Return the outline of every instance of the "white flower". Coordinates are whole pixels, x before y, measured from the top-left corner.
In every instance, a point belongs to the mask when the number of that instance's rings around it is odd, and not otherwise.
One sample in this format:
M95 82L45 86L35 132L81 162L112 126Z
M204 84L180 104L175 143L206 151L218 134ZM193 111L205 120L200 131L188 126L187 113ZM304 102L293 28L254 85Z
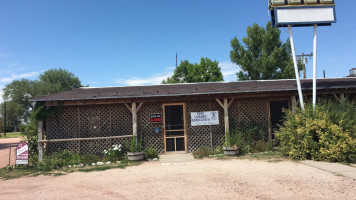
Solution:
M119 149L118 147L114 147L113 150L115 150L115 151Z
M107 154L109 152L106 150L104 150L104 154Z

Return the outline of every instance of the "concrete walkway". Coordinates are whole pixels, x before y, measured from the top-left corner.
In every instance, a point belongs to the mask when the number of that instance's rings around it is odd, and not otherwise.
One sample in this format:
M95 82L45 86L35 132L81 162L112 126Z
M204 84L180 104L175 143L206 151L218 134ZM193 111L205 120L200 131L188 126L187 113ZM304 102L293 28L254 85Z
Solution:
M161 165L171 165L182 164L191 163L195 161L193 156L190 154L185 153L183 154L170 154L160 155L160 161Z
M356 167L353 167L345 165L338 163L332 163L317 161L312 161L308 160L306 161L301 161L301 163L326 171L339 175L340 175L351 178L356 180Z

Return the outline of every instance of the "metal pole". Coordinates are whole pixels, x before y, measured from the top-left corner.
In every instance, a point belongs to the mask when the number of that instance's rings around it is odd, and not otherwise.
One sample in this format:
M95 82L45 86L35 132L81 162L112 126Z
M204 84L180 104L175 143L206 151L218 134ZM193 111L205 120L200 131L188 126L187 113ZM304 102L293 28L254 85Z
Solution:
M6 132L7 118L6 106L6 102L4 100L4 137L6 137Z
M316 84L317 68L317 24L315 24L314 27L314 46L313 53L314 51L313 68L313 108L315 108L316 104Z
M288 25L290 39L292 52L294 65L295 70L295 74L298 88L298 91L300 103L302 109L304 112L304 107L302 91L301 86L299 75L298 65L296 57L294 42L292 31L292 29L291 25Z

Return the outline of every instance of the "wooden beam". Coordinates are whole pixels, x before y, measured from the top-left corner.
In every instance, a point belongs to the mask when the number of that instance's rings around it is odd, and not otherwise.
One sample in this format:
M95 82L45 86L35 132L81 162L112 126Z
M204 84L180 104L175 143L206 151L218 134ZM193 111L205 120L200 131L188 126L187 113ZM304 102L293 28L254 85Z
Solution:
M216 99L216 100L221 107L224 108L224 106L220 100L218 99Z
M341 93L340 96L340 100L341 102L345 102L346 100L345 94L343 93Z
M136 102L133 102L132 105L132 109L131 107L132 112L132 116L133 128L133 136L137 136L137 111Z
M294 113L296 111L297 105L296 97L294 94L291 98L292 110Z
M137 114L142 106L143 106L144 102L141 102L137 108Z
M130 107L127 103L124 103L125 107L132 113L132 109Z
M341 102L340 98L334 93L332 93L333 95L337 100L337 101Z
M232 98L228 104L228 108L231 106L235 99L236 98Z
M224 114L225 130L225 142L227 139L227 133L229 133L229 123L228 108L228 102L227 98L224 98Z
M83 141L100 140L117 139L121 138L125 138L134 137L131 135L125 135L121 136L117 136L103 137L84 138L76 138L64 139L60 139L44 140L39 140L38 143L46 143L61 142L78 141Z
M43 139L43 120L42 120L38 122L38 141L44 140ZM38 159L41 163L43 160L43 143L38 142Z

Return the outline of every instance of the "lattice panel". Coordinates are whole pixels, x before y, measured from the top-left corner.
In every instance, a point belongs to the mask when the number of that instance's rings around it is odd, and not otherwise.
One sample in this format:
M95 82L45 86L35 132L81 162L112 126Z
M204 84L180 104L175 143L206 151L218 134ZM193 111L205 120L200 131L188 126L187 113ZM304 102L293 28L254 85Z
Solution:
M67 142L58 142L50 143L46 144L46 154L51 154L55 152L60 152L66 149L67 150L75 153L79 153L80 151L80 142L78 141L69 141Z
M204 102L200 101L193 101L187 103L187 110L186 115L187 125L188 151L190 152L195 151L202 146L206 146L211 147L211 141L214 148L221 145L224 137L224 112L220 107L215 100L209 100ZM191 112L202 112L205 111L219 111L219 125L207 126L191 126Z
M142 135L143 145L145 147L152 147L156 149L158 153L164 153L163 132L163 122L161 123L151 123L150 120L150 114L157 113L162 113L163 116L162 104L158 103L145 103L141 108L139 111L138 116L138 133L140 138ZM159 127L159 133L155 133L154 130Z
M78 107L74 106L69 106L71 107L64 107L62 113L55 117L47 119L47 139L56 139L71 138L75 138L77 137L79 133L78 124Z
M111 124L110 117L111 119L110 112L110 107L107 105L94 105L90 106L84 106L80 107L80 136L81 138L94 137L100 137L111 136ZM92 120L93 120L96 119L100 121L99 126L94 129L92 126L95 124L92 124Z
M238 107L239 113L239 120L240 122L244 122L245 124L249 124L254 122L259 123L267 123L268 118L267 101L266 99L258 98L248 98L244 99L239 99L237 100L239 105Z
M111 107L112 119L112 136L131 135L132 135L133 131L132 124L132 115L130 111L122 104L116 104Z

